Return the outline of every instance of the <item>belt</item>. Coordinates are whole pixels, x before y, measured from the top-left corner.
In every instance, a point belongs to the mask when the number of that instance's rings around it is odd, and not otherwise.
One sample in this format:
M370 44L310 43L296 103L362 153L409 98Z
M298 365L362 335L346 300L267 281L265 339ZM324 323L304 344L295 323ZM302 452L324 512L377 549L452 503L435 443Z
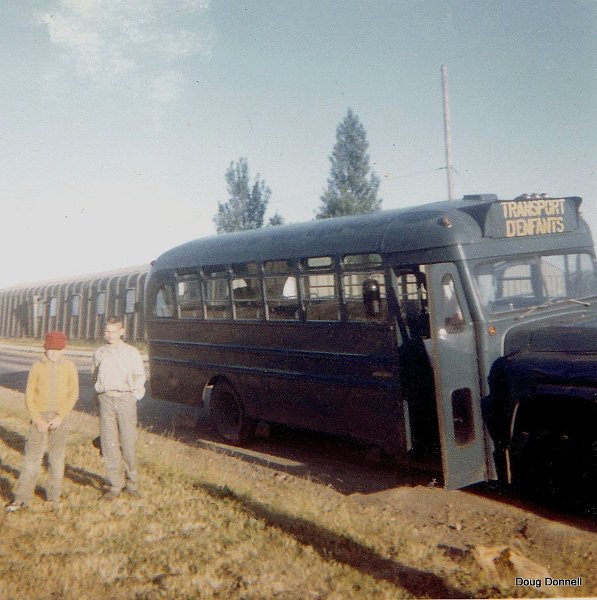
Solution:
M121 397L126 395L130 395L134 392L130 391L110 390L111 391L106 391L101 393L103 394L115 397Z

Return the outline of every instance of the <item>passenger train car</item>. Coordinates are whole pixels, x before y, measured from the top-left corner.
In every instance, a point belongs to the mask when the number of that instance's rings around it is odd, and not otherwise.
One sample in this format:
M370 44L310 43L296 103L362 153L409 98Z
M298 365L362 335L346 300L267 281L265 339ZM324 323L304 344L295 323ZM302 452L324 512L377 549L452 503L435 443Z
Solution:
M144 294L145 282L149 269L148 265L43 282L24 284L0 290L0 337L42 339L47 331L57 329L65 331L71 340L99 340L103 338L104 321L107 316L119 315L124 317L127 341L141 341L145 339Z

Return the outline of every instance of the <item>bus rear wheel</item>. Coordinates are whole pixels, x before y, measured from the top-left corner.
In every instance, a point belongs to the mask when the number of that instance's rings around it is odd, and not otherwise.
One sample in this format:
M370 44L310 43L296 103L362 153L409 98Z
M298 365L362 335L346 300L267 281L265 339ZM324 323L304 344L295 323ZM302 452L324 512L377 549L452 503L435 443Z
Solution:
M228 442L235 445L242 445L250 438L252 427L252 422L246 417L244 409L241 402L232 386L226 382L219 382L213 389L210 402L210 417L219 435Z

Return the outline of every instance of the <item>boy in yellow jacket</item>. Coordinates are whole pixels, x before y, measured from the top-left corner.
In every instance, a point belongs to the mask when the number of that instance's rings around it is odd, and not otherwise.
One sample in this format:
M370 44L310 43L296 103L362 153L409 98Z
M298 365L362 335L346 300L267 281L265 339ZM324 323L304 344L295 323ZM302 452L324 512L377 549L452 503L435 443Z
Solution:
M44 343L45 353L41 360L34 364L29 372L25 396L26 406L31 422L28 438L26 443L24 459L16 489L14 501L7 508L8 512L13 512L26 507L33 494L46 446L48 450L49 473L45 497L56 507L60 500L65 464L65 456L67 437L67 416L73 408L79 396L79 388L78 373L74 363L63 358L64 350L66 346L66 335L59 331L51 331L46 334Z

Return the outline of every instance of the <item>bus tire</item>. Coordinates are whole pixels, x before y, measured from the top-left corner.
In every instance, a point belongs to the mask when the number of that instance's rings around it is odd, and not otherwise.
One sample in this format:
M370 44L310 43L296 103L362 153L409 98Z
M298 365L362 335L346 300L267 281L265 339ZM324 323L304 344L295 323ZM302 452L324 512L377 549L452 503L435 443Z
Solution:
M212 392L210 403L210 418L220 436L229 443L236 445L241 445L247 442L250 437L252 429L252 422L246 416L243 405L233 387L227 381L223 381L216 384Z
M512 472L512 481L515 487L528 494L542 498L546 495L553 500L571 506L583 506L590 503L594 482L597 475L597 443L587 427L586 423L581 416L572 412L547 415L535 411L532 419L526 418L526 426L517 428L511 444Z

